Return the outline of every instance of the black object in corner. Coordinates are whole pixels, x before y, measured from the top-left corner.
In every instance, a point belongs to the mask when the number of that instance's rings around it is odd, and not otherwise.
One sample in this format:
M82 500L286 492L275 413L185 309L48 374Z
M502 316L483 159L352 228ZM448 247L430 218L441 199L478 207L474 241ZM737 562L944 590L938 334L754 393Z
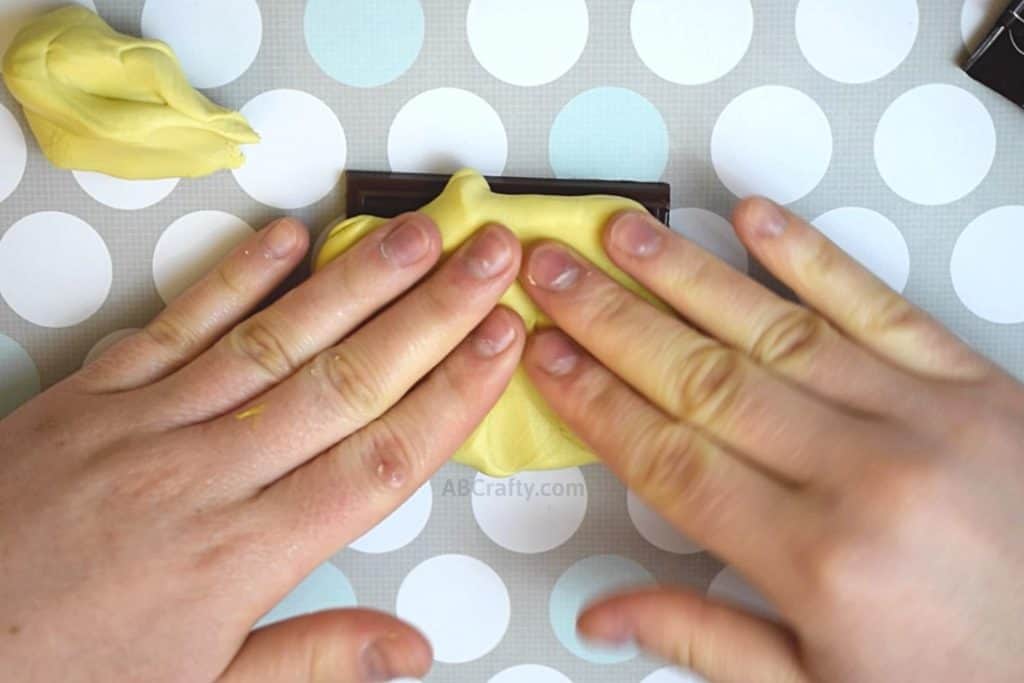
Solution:
M1014 0L1000 18L997 24L979 47L970 57L964 69L969 76L1008 98L1020 106L1024 107L1024 0Z

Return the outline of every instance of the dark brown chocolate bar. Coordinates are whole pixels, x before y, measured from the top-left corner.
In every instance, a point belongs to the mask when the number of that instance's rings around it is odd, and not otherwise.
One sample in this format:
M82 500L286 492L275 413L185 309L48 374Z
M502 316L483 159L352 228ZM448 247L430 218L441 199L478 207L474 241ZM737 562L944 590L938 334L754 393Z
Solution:
M414 174L379 172L347 171L346 176L347 199L346 206L347 216L368 215L390 218L405 212L417 210L439 196L451 177L444 175ZM512 177L488 177L492 190L503 195L540 194L570 196L611 195L629 198L645 206L649 212L664 223L668 223L670 207L670 185L663 183L518 178Z

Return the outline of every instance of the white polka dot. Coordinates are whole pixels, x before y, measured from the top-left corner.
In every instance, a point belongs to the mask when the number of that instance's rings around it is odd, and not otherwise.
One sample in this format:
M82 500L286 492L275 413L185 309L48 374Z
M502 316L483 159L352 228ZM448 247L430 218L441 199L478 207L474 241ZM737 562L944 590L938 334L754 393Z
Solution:
M1006 0L965 0L961 15L961 33L965 45L972 51L977 48L988 34L995 26L998 19L1006 9L1007 5Z
M737 196L764 195L784 205L794 202L810 193L823 179L831 163L833 144L831 127L825 114L815 101L801 91L781 86L762 86L743 93L728 105L716 123L711 140L712 161L719 177L726 187Z
M814 220L813 224L827 237L896 291L903 292L908 282L910 271L910 254L908 246L899 228L888 218L872 210L855 207L846 207L831 211Z
M702 548L687 538L630 490L627 499L627 506L628 514L639 534L650 543L656 547L667 552L677 554L692 554L701 552Z
M875 155L878 168L883 178L892 190L908 201L931 206L944 205L964 198L980 185L991 169L996 154L996 130L989 112L975 96L957 87L944 84L931 84L915 88L900 96L883 114L875 136Z
M375 527L358 539L352 542L349 547L360 552L372 554L388 553L406 546L418 537L430 519L433 497L431 485L427 482L403 504Z
M433 646L436 661L448 663L463 663L478 659L493 650L504 637L510 622L511 606L507 589L498 574L486 564L472 557L451 554L433 557L416 566L401 583L396 600L397 615L422 631Z
M95 172L73 171L73 175L81 188L96 201L116 209L129 210L138 210L155 205L170 195L177 186L180 179L176 178L149 180L126 180Z
M670 211L670 224L672 229L718 257L739 271L746 272L749 268L749 254L737 237L730 222L715 213L700 208L683 208Z
M666 667L658 670L650 674L641 681L641 683L705 683L704 679L694 673L689 671L685 671L675 667Z
M258 95L240 110L261 137L261 143L244 146L246 162L242 168L233 171L235 178L244 191L258 201L273 207L286 210L298 209L319 201L335 188L344 170L347 157L347 142L345 132L333 111L321 100L305 92L294 90L274 90Z
M12 194L18 186L23 178L27 163L27 148L25 138L15 117L4 106L0 104L0 203Z
M728 74L742 61L750 46L754 27L754 16L750 0L637 0L632 8L631 21L632 42L643 63L660 77L677 84L698 85L714 81Z
M153 278L158 291L165 303L169 303L209 271L238 244L253 234L253 229L249 225L234 215L219 211L198 211L179 218L165 229L155 248L153 259Z
M25 24L34 18L45 13L69 4L79 4L95 12L97 8L92 0L1 0L0 5L0 57L5 52L16 34Z
M555 669L540 665L530 664L524 664L505 669L489 679L488 683L572 683L571 679Z
M755 589L732 568L726 567L711 582L708 592L708 596L718 601L740 607L753 614L777 621L779 618L777 610Z
M482 66L495 77L510 84L521 86L538 86L557 80L571 69L582 55L586 46L589 32L589 16L585 0L562 0L558 2L547 0L471 0L467 20L468 38L472 51Z
M497 112L483 99L471 92L454 88L441 88L421 93L405 104L393 121L388 138L388 158L392 170L398 172L451 173L467 166L488 175L500 175L506 166L508 152L508 141L504 126Z
M87 365L97 358L107 350L123 339L139 331L139 328L127 328L114 331L101 338L90 350L83 361L82 366Z
M553 549L567 542L576 532L584 520L587 508L588 496L585 480L579 467L553 471L524 472L507 479L497 479L481 474L476 474L472 497L472 509L477 522L486 535L503 548L521 553L542 553Z
M1024 273L1019 260L1024 251L1024 206L1006 206L986 212L971 223L960 236L954 248L951 264L951 273L956 293L967 308L982 319L999 324L1024 324Z
M190 82L195 88L213 88L222 86L235 80L245 73L255 60L261 45L263 28L260 10L255 0L218 0L214 2L199 0L146 0L141 17L142 32L146 37L165 41L175 51Z
M859 84L876 80L889 74L901 65L910 54L917 39L919 24L919 12L917 0L800 0L797 10L796 31L799 44L804 56L814 68L827 77L842 83Z
M340 569L328 562L318 567L255 624L257 628L304 615L331 609L349 608L357 605L357 599L351 583Z
M111 289L113 276L111 256L102 238L89 224L77 217L66 213L47 211L30 215L15 223L0 239L0 293L14 311L27 320L39 326L57 328L73 326L88 319L102 307Z

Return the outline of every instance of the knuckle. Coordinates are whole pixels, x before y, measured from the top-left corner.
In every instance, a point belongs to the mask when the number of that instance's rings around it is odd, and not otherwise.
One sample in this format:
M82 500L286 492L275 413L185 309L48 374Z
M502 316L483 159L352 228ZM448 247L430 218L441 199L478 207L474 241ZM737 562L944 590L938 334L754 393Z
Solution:
M214 277L224 291L231 296L237 298L247 298L251 296L248 292L249 288L246 285L245 280L237 262L234 258L229 257L215 268L214 273Z
M625 290L610 282L604 282L601 284L593 287L589 294L585 303L591 308L590 316L596 329L608 328L625 328L636 313L636 306L637 300Z
M667 428L654 435L629 459L625 479L629 488L642 493L645 498L657 507L685 506L687 510L701 508L699 501L706 499L710 484L711 473L709 460L696 435L688 430Z
M866 331L870 333L884 334L896 332L917 330L923 327L924 319L914 305L904 298L894 292L888 292L883 296L874 298L862 308L859 318L860 326Z
M733 350L713 344L706 344L690 352L683 361L673 380L679 386L672 392L676 399L676 405L673 412L681 419L707 423L718 419L727 414L738 397L744 378L744 368L741 357Z
M419 475L424 469L424 448L413 439L409 433L394 426L383 420L378 420L368 432L367 442L362 452L363 467L371 483L371 488L393 492L404 487L407 483L418 480Z
M162 315L158 316L143 329L144 334L159 348L173 356L187 355L198 343L198 338L194 330L172 313L165 311Z
M751 354L756 361L768 366L775 366L810 357L824 345L826 337L831 334L831 329L825 320L805 309L794 307L771 322L758 336L753 346Z
M269 317L264 313L253 318L236 327L229 337L230 345L234 351L263 370L274 379L279 381L291 375L297 369L297 364L289 354L287 345L276 330L279 326L272 323Z
M379 374L370 363L362 359L361 355L351 350L345 351L332 351L320 355L315 363L323 371L314 373L323 379L324 388L328 391L339 416L343 419L361 423L380 415L386 407L384 403L385 394Z
M831 278L832 274L837 270L841 261L847 258L844 253L840 251L838 247L822 235L818 235L806 256L803 266L803 270L805 281L812 283L825 281Z

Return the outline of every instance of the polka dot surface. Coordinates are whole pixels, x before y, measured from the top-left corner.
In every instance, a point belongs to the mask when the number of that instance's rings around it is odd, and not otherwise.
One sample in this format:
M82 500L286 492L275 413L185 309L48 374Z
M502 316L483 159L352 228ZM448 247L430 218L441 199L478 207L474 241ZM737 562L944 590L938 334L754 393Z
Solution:
M176 220L165 229L156 245L152 260L153 276L157 290L165 303L169 303L208 272L238 244L250 236L254 230L238 217L225 212L208 210L191 213Z
M505 636L511 617L511 606L508 592L502 580L491 567L477 559L465 555L451 554L434 557L416 566L403 581L398 591L396 609L398 616L421 630L432 644L436 661L448 663L463 663L481 658L495 648Z
M74 171L73 176L84 192L100 203L115 209L128 210L139 210L155 205L170 195L178 185L180 179L174 178L150 180L126 180L99 173L82 171Z
M0 202L6 199L16 190L22 179L27 165L27 148L25 138L16 119L6 107L0 104Z
M812 66L824 75L841 83L860 84L876 80L889 74L901 65L911 52L917 39L920 19L917 0L800 0L797 10L796 31L801 50Z
M558 115L551 130L549 145L550 163L556 175L562 178L592 178L618 180L651 181L658 180L664 172L668 161L669 135L663 116L652 103L632 90L616 87L603 87L586 91L569 102Z
M815 219L813 223L823 234L881 279L891 288L901 293L906 287L910 273L910 253L904 237L897 226L888 218L873 210L857 207L846 207L831 211Z
M383 85L395 80L409 69L419 56L424 40L425 23L423 10L419 0L390 0L386 2L367 2L363 0L310 0L306 5L304 20L305 39L312 58L327 75L345 85L367 88Z
M708 596L720 602L739 607L755 615L774 620L779 620L778 612L765 598L731 567L725 567L712 581L708 590Z
M37 367L28 352L14 340L0 333L0 419L4 418L40 391L40 380Z
M376 526L361 537L351 543L349 547L362 553L377 554L393 552L413 542L423 530L429 521L433 502L432 488L429 482L424 485L404 503Z
M989 173L996 155L996 131L991 116L983 104L972 94L955 86L937 83L917 87L901 95L884 113L878 126L875 139L875 156L878 169L888 186L902 198L918 204L936 206L956 202L974 191Z
M531 664L524 664L507 669L490 678L488 683L573 683L570 679L559 671L546 666Z
M979 46L1007 7L1007 3L1002 0L964 0L961 15L961 34L965 45L972 50Z
M35 325L51 328L69 327L87 320L104 305L112 285L112 259L102 237L87 223L74 215L53 211L45 211L30 215L18 221L0 239L0 295L16 313Z
M1024 206L1005 206L988 211L970 223L957 240L952 256L951 273L956 293L967 308L980 318L996 324L1024 324L1024 271L1020 264L1020 257L1024 252Z
M737 270L745 273L749 267L749 254L736 235L732 225L729 221L715 213L700 208L682 208L670 211L670 225L672 229L721 259Z
M467 19L467 35L472 50L479 63L496 78L516 86L539 86L557 80L572 68L584 52L589 35L589 15L585 0L562 0L554 2L547 0L470 0Z
M244 191L254 199L272 207L287 210L302 208L323 199L337 184L346 165L348 147L345 133L336 115L322 100L306 92L288 89L263 92L242 107L241 112L261 137L260 144L243 146L247 163L241 168L233 171L235 178Z
M586 514L588 497L585 480L579 467L549 472L523 472L509 479L495 479L482 474L476 474L472 496L473 514L479 526L490 539L502 547L515 552L530 554L546 552L564 544L576 533Z
M419 94L404 105L395 118L389 132L387 150L391 170L398 172L449 173L469 166L487 175L500 175L504 169L508 158L508 139L504 125L499 115L489 103L474 93L456 88L440 88Z
M657 670L643 679L640 683L706 683L704 679L692 672L686 671L673 667L668 667Z
M817 187L829 169L833 150L832 130L828 119L817 102L799 90L781 86L761 86L743 93L728 105L715 124L711 140L712 163L720 180L735 196L763 195L783 204L789 204L803 198Z
M246 72L255 60L261 47L263 31L262 16L256 0L146 0L141 19L142 32L146 37L164 41L174 50L190 83L197 88L216 88L236 80Z
M312 613L326 610L353 607L357 605L356 595L350 582L343 572L332 564L326 563L317 568L273 608L256 623L257 628Z
M556 637L571 653L584 660L599 664L610 664L627 662L639 654L635 646L629 645L617 648L603 648L584 643L576 630L576 622L582 611L596 599L624 589L653 584L655 579L645 568L633 560L617 555L597 555L583 559L573 565L557 580L551 594L549 606L549 615Z
M93 0L3 0L0 4L0 56L4 53L22 25L37 16L69 4L78 4L88 8L93 11L97 9Z
M749 49L754 29L754 14L750 0L718 0L709 3L704 0L636 0L632 7L630 27L633 45L644 64L660 77L673 83L684 85L697 85L709 83L725 76L741 62Z
M141 330L137 328L128 328L117 330L106 335L94 344L85 357L82 364L84 366L89 364L118 342Z
M690 554L702 552L702 548L687 538L634 493L630 491L627 495L627 506L628 514L633 524L640 535L654 546L664 551L676 554Z

